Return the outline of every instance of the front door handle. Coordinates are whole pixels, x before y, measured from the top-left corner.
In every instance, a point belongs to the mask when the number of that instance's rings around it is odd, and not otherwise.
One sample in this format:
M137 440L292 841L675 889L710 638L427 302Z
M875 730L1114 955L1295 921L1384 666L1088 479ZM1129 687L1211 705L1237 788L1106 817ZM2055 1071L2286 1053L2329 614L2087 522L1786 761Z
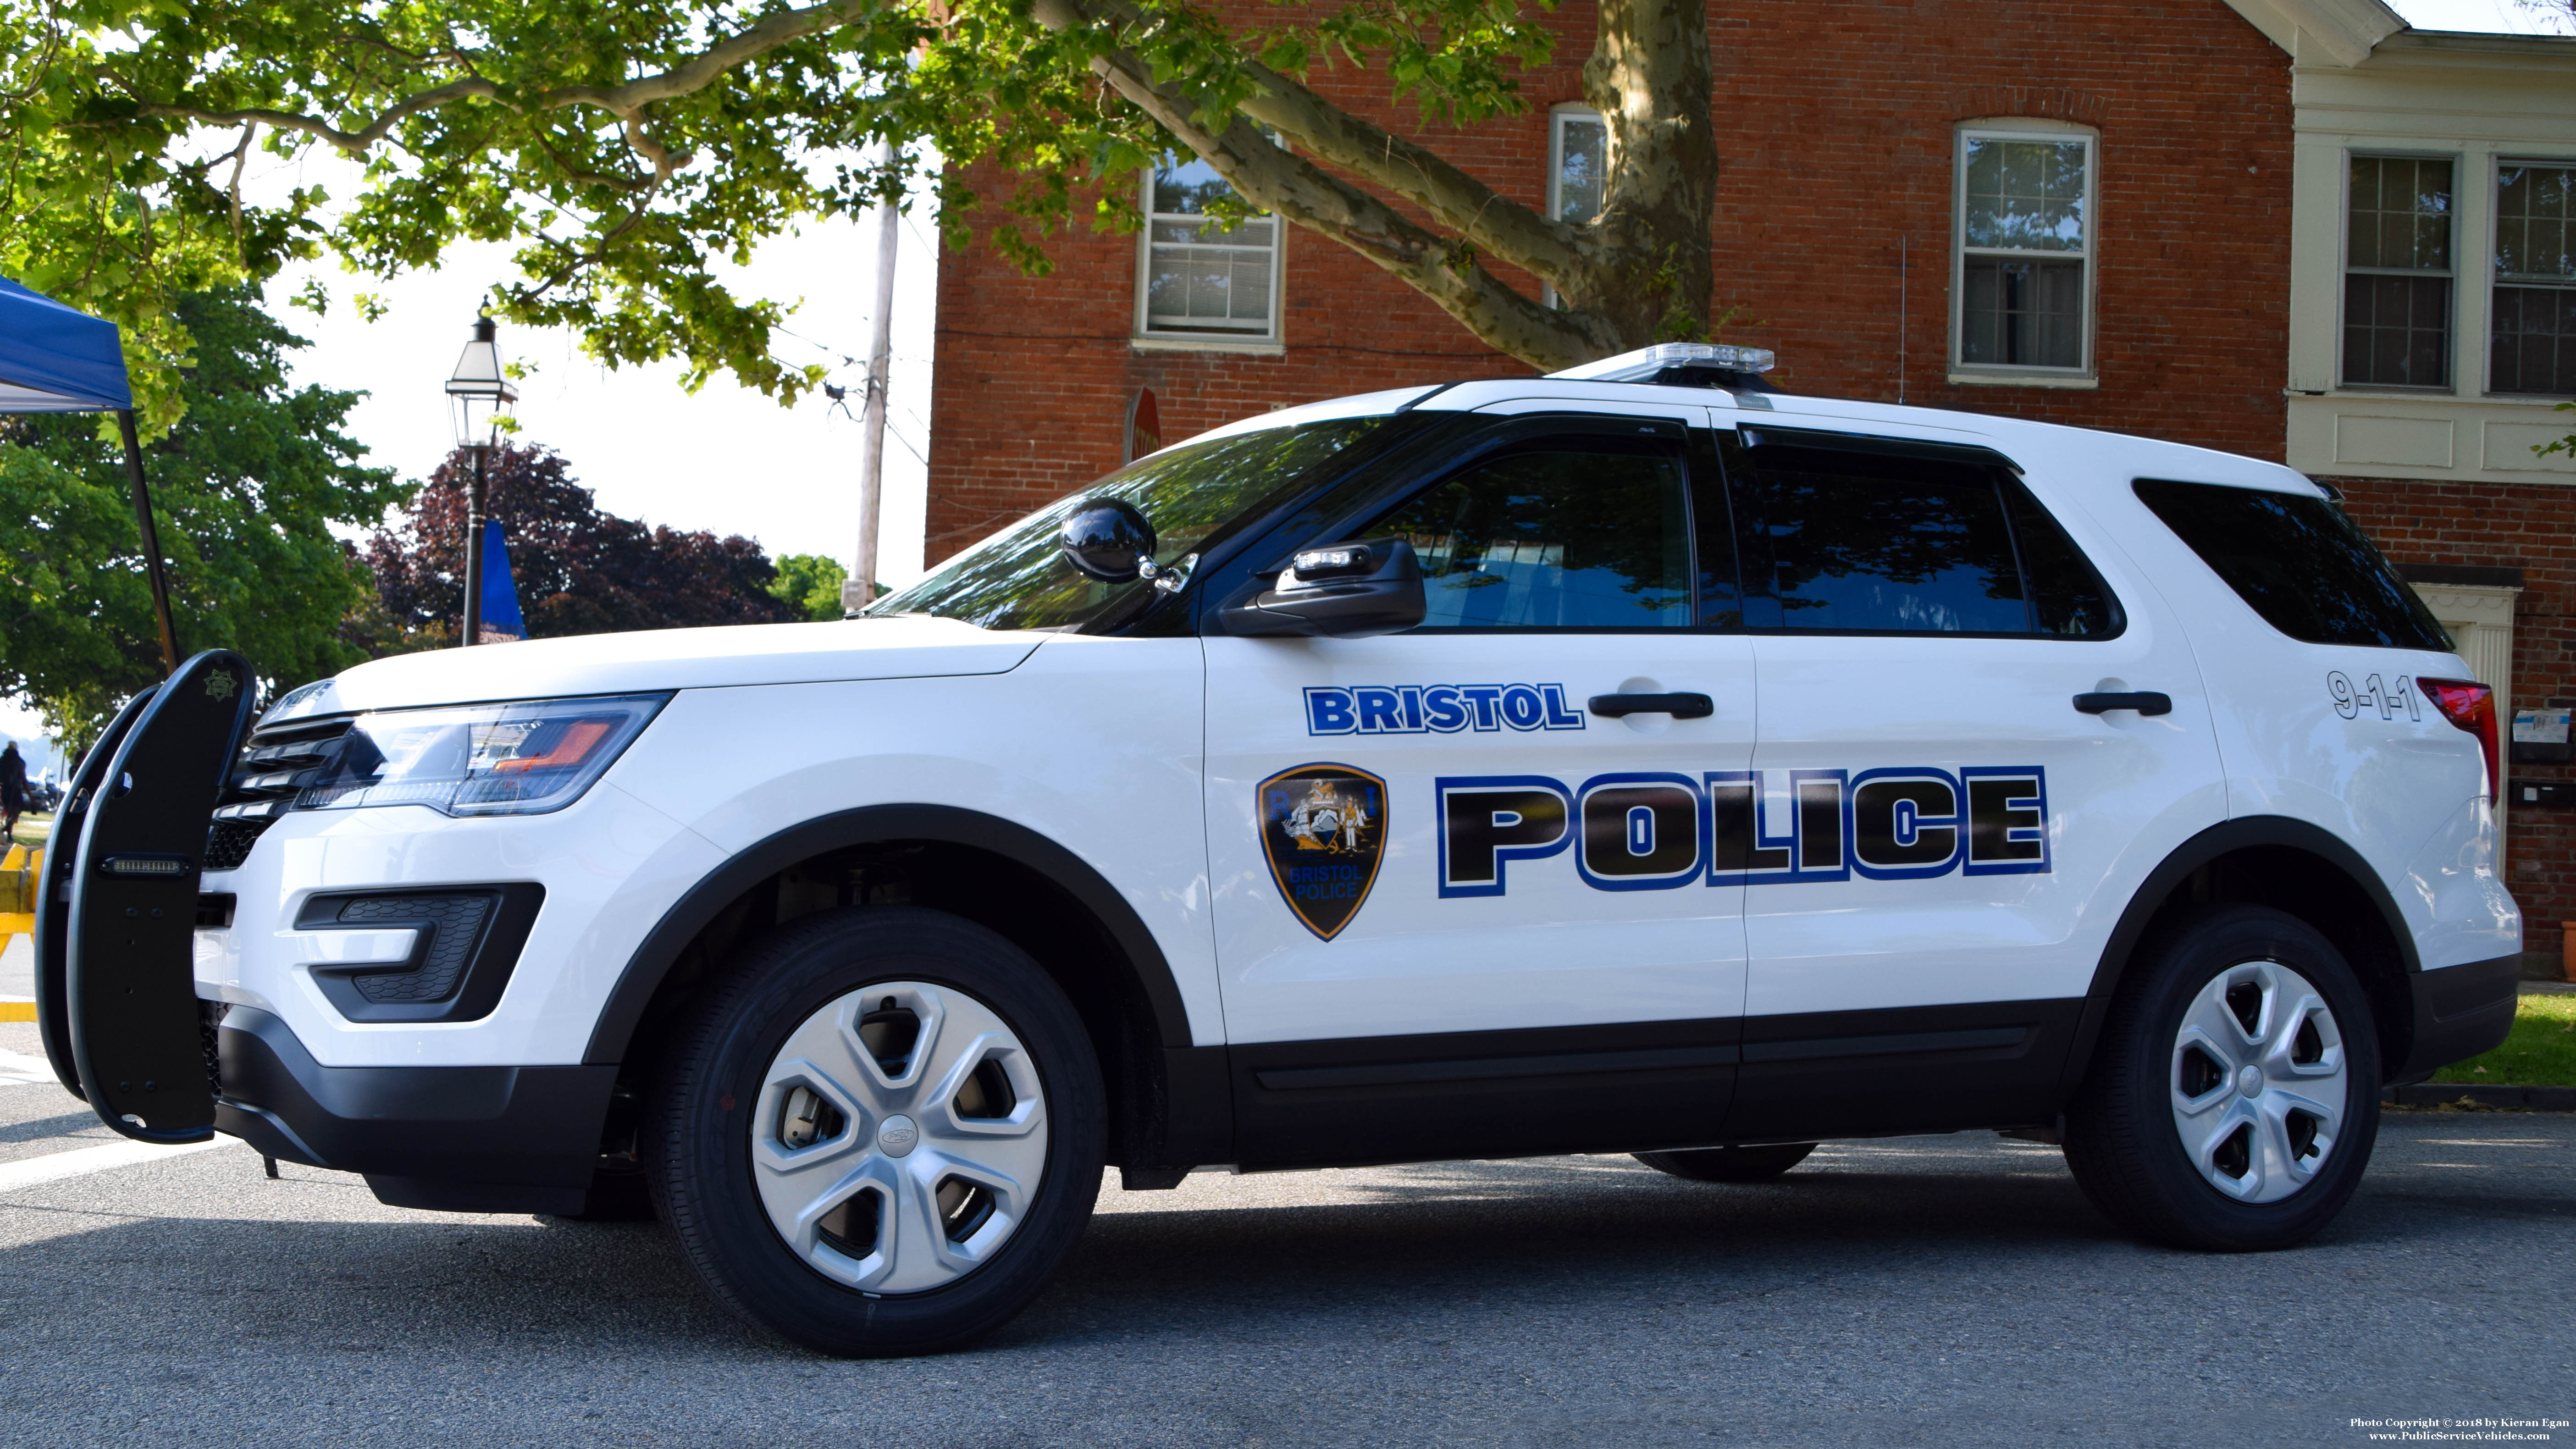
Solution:
M1588 702L1589 713L1598 716L1618 718L1634 714L1665 713L1677 719L1707 718L1714 713L1713 701L1707 694L1693 692L1666 693L1621 693L1592 696Z
M2149 691L2127 692L2089 692L2075 695L2073 701L2076 711L2097 715L2116 710L2134 710L2142 716L2157 716L2171 713L2173 706L2170 697L2164 693Z

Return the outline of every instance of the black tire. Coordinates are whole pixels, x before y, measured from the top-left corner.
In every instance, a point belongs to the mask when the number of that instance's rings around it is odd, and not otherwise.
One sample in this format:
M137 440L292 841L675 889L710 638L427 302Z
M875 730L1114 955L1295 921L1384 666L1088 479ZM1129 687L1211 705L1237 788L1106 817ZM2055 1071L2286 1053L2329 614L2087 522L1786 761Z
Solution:
M1755 1183L1775 1180L1805 1161L1817 1143L1736 1146L1640 1153L1634 1154L1637 1160L1669 1175L1694 1181L1726 1183Z
M839 909L801 917L740 951L671 1043L642 1132L654 1206L713 1295L735 1312L819 1353L848 1357L903 1356L959 1347L1012 1317L1044 1288L1082 1234L1099 1191L1104 1153L1105 1094L1093 1049L1070 1000L1028 955L990 930L945 913L913 908ZM770 1067L791 1034L810 1018L861 987L895 981L924 983L974 999L1016 1035L1040 1084L1047 1136L1040 1179L1016 1225L989 1260L940 1286L917 1292L872 1294L827 1277L792 1250L765 1208L755 1180L753 1120Z
M2350 1199L2366 1168L2379 1122L2380 1056L2368 999L2341 953L2316 930L2282 911L2250 904L2198 908L2157 928L2142 943L2116 995L2099 1044L2065 1122L2064 1153L2077 1182L2095 1206L2130 1234L2161 1245L2211 1252L2269 1251L2296 1246L2328 1224ZM2344 1065L2340 1114L2322 1162L2276 1201L2241 1201L2220 1189L2193 1158L2177 1119L2176 1095L2196 1085L2182 1079L2211 1068L2184 1060L2185 1015L2221 975L2253 963L2275 963L2305 978L2331 1014ZM2204 1090L2234 1093L2222 1070ZM2293 1141L2293 1158L2308 1161Z

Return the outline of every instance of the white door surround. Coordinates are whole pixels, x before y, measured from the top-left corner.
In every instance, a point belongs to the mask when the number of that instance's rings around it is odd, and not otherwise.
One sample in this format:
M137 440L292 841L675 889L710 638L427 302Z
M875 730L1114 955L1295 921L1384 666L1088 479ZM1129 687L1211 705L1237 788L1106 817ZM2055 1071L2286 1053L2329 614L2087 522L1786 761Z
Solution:
M2453 638L2458 653L2466 660L2475 679L2494 689L2499 743L2499 767L2509 775L2513 713L2512 687L2514 613L2520 587L2423 582L2411 586ZM2509 791L2502 779L2496 786L2497 870L2503 873Z

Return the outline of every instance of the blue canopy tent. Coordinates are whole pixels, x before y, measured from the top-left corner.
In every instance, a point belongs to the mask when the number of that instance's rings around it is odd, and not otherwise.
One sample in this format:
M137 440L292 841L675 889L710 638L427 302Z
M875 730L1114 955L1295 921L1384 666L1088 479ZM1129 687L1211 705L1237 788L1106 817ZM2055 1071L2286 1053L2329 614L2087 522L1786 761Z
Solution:
M179 658L169 603L166 572L144 474L128 378L116 325L65 306L14 282L0 278L0 413L111 411L117 414L167 674L176 670Z

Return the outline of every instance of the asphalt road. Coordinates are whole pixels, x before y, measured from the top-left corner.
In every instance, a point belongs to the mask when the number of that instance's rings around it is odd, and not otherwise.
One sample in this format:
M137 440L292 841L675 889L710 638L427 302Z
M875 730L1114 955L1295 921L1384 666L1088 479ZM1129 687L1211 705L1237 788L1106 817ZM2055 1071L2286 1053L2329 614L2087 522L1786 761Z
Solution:
M658 1228L426 1213L378 1206L357 1179L289 1166L274 1183L239 1143L0 1192L0 1444L947 1445L2032 1445L2339 1445L2371 1442L2353 1417L2576 1416L2576 1120L2557 1115L2393 1115L2364 1188L2334 1229L2300 1252L2220 1259L2147 1249L2120 1238L2082 1200L2053 1149L1978 1133L1827 1147L1779 1185L1727 1188L1670 1181L1624 1158L1569 1158L1243 1177L1199 1175L1173 1193L1103 1192L1096 1222L1066 1275L1028 1312L976 1350L933 1359L853 1364L820 1359L743 1328L705 1300ZM0 1084L0 1168L115 1141L56 1085ZM39 1053L32 1027L6 1025L0 1052Z

